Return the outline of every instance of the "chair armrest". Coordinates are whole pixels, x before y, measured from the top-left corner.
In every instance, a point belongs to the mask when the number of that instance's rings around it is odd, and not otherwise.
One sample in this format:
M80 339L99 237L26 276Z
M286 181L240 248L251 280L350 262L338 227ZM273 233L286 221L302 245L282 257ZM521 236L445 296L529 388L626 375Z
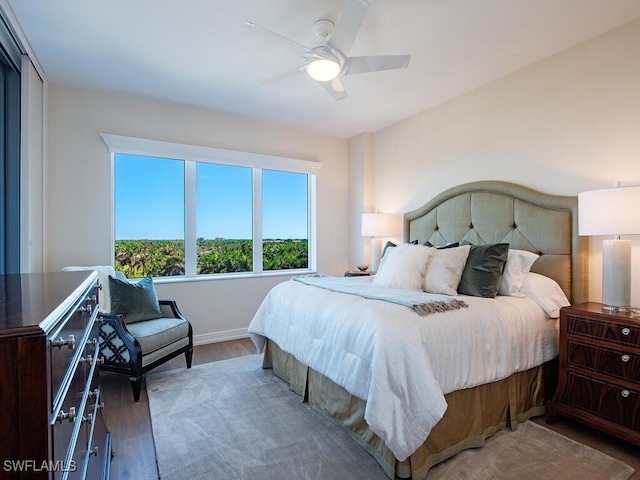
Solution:
M179 318L187 322L189 329L189 348L192 349L193 345L193 329L191 324L189 321L180 311L175 300L163 299L164 300L159 300L160 308L164 316L167 317ZM188 360L188 368L190 368L191 363L190 356Z
M139 356L141 359L141 352L140 345L128 330L121 314L101 314L102 324L100 327L101 343L101 352L105 358L105 363L118 364L127 363L130 361L128 356ZM128 355L123 352L114 340L116 336L120 339L128 351ZM105 346L112 351L112 355L106 355Z
M173 318L181 318L187 320L182 314L179 309L175 300L167 299L159 300L160 309L164 317Z

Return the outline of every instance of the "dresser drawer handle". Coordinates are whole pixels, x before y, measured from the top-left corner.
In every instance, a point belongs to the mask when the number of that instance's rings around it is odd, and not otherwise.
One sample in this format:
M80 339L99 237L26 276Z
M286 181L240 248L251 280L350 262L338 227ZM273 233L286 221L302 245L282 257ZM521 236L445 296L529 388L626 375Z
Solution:
M625 354L621 356L621 358L622 362L626 363L630 361L630 356L627 354Z
M91 364L93 360L93 359L92 355L87 355L87 357L82 357L79 359L79 363L84 363Z
M90 315L92 312L92 305L90 304L85 307L80 307L76 310L81 313L86 313Z
M51 341L51 346L54 347L58 347L59 349L63 349L61 348L66 345L69 349L73 349L75 346L75 337L72 333L72 335L69 335L67 340L65 340L61 337L59 340L55 341Z
M626 336L630 335L630 331L631 332L629 328L625 327L626 328L623 328L621 332L622 332L622 335Z
M76 412L75 407L70 407L68 413L66 413L62 410L60 410L56 418L61 424L63 420L68 419L70 423L74 422L76 416Z
M629 390L625 390L627 389L621 391L621 393L622 397L627 398L631 395L630 394Z

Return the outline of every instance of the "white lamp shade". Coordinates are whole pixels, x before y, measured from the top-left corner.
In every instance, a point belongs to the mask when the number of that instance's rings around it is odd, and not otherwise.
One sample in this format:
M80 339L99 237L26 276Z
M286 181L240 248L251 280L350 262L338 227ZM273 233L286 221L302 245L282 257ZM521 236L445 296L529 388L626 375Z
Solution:
M375 237L384 237L395 236L399 229L399 215L376 213L366 213L362 215L362 236Z
M628 186L589 191L580 193L578 199L579 235L587 236L608 235L640 234L640 186Z

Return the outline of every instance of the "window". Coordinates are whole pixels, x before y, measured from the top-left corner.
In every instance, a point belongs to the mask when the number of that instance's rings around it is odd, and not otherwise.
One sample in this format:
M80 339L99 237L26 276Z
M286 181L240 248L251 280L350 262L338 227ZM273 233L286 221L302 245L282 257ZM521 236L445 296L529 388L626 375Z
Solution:
M263 208L263 270L276 270L302 268L308 268L308 188L306 175L297 173L266 170L262 174Z
M115 267L129 277L142 277L150 274L157 276L185 275L184 198L184 161L169 159L127 155L116 155L114 170L115 226Z
M199 163L196 166L197 215L196 223L197 241L197 274L209 274L239 272L251 272L253 268L252 209L252 169L245 167Z
M102 135L112 152L114 175L114 267L129 277L141 277L150 274L156 277L180 276L193 277L215 274L240 274L315 269L314 237L315 171L320 164L304 161L108 135ZM126 153L132 150L141 151L143 146L146 155Z

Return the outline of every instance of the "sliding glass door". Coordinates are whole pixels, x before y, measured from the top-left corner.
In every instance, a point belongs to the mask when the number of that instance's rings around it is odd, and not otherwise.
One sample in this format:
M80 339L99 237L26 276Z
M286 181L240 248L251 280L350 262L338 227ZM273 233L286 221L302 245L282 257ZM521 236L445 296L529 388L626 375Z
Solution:
M20 187L21 183L20 170L20 83L19 58L11 54L16 52L15 45L10 45L11 38L3 21L0 27L0 80L0 273L19 273L20 269Z

